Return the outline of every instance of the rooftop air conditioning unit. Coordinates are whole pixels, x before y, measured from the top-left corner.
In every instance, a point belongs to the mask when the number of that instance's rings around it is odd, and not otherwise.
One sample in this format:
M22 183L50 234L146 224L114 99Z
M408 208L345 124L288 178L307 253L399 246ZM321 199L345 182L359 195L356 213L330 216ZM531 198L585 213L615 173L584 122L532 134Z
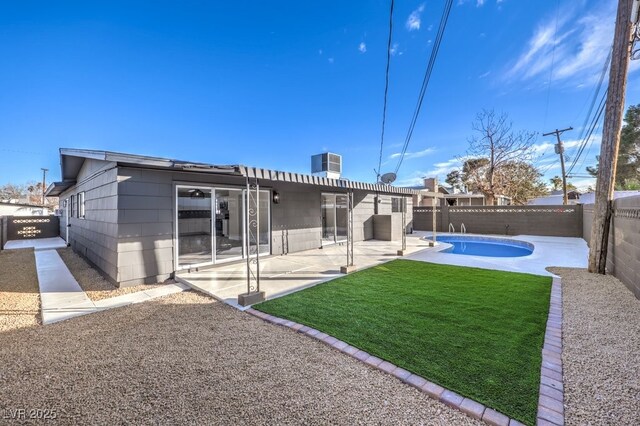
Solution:
M342 171L342 159L341 155L330 153L323 153L321 154L313 155L311 158L311 171L313 175L334 179L340 179Z

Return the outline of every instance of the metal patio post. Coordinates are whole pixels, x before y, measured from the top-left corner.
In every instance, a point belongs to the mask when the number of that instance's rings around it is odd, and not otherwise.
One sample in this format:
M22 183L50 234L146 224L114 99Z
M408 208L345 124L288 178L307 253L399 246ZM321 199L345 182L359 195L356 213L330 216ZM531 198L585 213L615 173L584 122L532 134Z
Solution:
M406 249L406 210L407 206L406 197L402 197L401 210L402 210L401 215L401 242L402 246L401 250L398 250L397 253L398 256L404 256Z
M354 249L353 226L353 191L349 191L347 195L347 206L348 212L347 231L347 262L346 266L341 266L341 273L347 274L355 270L354 261Z
M260 244L260 236L259 238L260 227L259 180L255 177L255 184L251 185L249 176L247 174L246 179L245 215L245 246L247 277L247 292L238 295L238 303L243 306L247 306L265 300L265 293L260 290L260 266L259 262ZM255 243L255 258L252 257L251 248L251 243L252 235ZM256 265L255 273L252 269L252 264ZM252 195L252 188L255 188L255 196ZM253 201L256 206L251 206ZM255 286L251 284L255 280Z

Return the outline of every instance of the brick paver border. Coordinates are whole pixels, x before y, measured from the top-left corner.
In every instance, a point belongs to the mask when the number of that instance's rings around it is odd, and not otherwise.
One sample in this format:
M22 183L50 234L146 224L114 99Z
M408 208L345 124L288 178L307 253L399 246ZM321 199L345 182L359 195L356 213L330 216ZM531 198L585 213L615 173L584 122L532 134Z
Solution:
M416 388L433 398L476 419L480 419L489 424L499 426L511 426L522 425L522 423L476 401L465 397L410 372L387 361L374 356L320 331L292 321L277 317L249 308L246 312L265 321L291 329L327 344L335 349L390 375L394 376L403 382ZM562 298L561 279L553 277L549 313L542 352L541 378L537 418L537 424L542 426L547 425L564 426L564 409L563 398L564 394L562 370Z

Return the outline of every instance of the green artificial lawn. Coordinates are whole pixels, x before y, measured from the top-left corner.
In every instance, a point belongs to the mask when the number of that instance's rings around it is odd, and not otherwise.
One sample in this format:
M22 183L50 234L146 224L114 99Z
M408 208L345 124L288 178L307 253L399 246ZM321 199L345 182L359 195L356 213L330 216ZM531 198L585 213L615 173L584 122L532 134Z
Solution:
M552 278L533 275L436 264L406 260L394 260L293 294L254 305L257 310L313 327L394 364L528 424L535 424L540 376L541 354L548 312Z

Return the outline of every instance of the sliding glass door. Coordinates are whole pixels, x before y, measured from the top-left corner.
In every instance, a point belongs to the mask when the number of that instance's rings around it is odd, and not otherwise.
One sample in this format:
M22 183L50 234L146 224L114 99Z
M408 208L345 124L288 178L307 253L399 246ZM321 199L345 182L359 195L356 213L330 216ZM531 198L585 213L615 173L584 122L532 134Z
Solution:
M270 191L261 189L258 203L256 205L254 192L247 202L247 190L232 188L216 188L182 185L178 185L176 189L176 243L177 269L182 269L242 259L246 256L246 245L247 237L250 245L249 255L255 255L256 240L260 242L260 254L270 254ZM256 220L259 216L259 228L252 228L251 233L247 233L247 214L249 214L250 226L258 224ZM247 213L246 205L249 201L250 207Z
M208 264L212 262L213 247L212 234L212 192L211 188L178 187L176 200L177 204L177 241L178 267L185 267Z
M328 194L322 193L321 198L322 236L322 245L332 244L338 242L342 242L347 240L348 215L348 206L347 195L339 194Z

